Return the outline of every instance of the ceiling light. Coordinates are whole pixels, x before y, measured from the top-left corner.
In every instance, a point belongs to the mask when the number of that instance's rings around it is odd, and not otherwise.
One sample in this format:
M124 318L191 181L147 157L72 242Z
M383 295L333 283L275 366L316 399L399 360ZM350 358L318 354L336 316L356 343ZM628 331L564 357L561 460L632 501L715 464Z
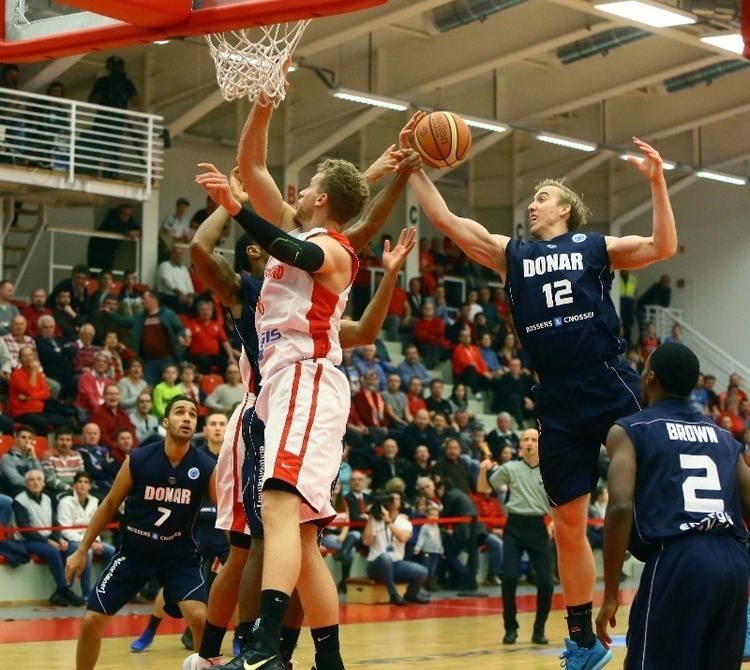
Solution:
M154 42L154 44L161 45L165 45L169 43L170 43L171 40L158 40Z
M594 6L599 10L654 27L667 27L691 24L696 22L696 18L691 14L658 3L639 0L621 0L623 1L598 4Z
M535 136L537 140L565 147L577 150L588 152L596 151L597 145L593 143L583 141L546 133L541 133Z
M701 170L695 173L697 177L735 185L743 186L747 184L747 179L719 172L707 170Z
M700 38L702 42L724 49L733 53L741 55L744 49L744 43L741 35L738 31L737 33L724 33Z
M410 103L399 100L362 92L341 88L331 90L333 97L349 101L373 106L396 111L404 111L408 109Z
M461 116L467 126L489 131L502 133L510 130L508 125L492 120L462 115Z
M643 157L636 154L629 153L625 153L618 156L623 160L628 160L629 158L633 158L639 161L643 161ZM662 166L663 170L667 171L674 170L677 164L671 161L663 160Z

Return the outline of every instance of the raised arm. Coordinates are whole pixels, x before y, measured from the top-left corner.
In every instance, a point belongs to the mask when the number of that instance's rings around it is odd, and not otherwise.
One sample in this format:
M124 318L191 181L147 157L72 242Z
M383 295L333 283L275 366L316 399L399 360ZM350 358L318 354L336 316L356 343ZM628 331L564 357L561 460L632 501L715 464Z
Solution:
M607 630L607 625L616 626L615 614L618 608L619 581L632 527L633 506L637 466L635 450L632 443L624 429L616 425L609 430L606 445L610 460L607 482L609 493L609 500L606 512L604 530L604 577L605 585L604 600L599 614L596 619L597 635L604 646L608 648L611 643L611 638Z
M224 207L218 207L197 229L190 243L190 253L192 264L199 275L212 292L216 294L223 305L234 312L237 307L241 307L241 282L240 278L226 258L215 252L215 248L219 243L223 230L231 216Z
M607 236L606 241L611 269L639 269L658 261L670 258L675 254L677 247L676 225L663 172L663 162L658 152L648 144L634 137L633 141L642 154L643 158L629 157L628 161L649 181L652 195L653 212L652 235L648 237L633 235L621 237Z
M237 161L241 180L247 191L252 207L260 216L286 231L292 230L297 226L294 221L295 211L284 199L267 168L267 156L268 134L274 105L262 105L255 101L241 133L238 150Z
M366 308L359 321L342 320L340 332L341 344L343 348L353 348L373 343L382 327L387 314L391 299L398 280L398 275L406 258L415 245L416 229L402 230L397 245L391 250L387 240L383 255L383 266L386 271L378 289Z
M505 248L510 238L506 236L491 233L479 223L471 219L457 216L450 211L442 196L423 170L417 170L410 177L409 184L421 207L432 224L453 240L468 257L504 277L506 270ZM401 149L412 147L414 131L419 121L425 116L425 112L417 112L402 130L400 136Z

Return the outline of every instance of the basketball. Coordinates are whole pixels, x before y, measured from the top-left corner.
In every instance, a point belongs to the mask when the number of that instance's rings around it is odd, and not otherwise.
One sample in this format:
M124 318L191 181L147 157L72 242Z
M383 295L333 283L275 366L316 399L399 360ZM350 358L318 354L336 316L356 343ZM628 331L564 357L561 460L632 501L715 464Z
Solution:
M427 165L436 168L446 168L451 167L464 160L469 153L472 139L470 130L461 117L451 112L437 111L429 114L420 121L415 130L415 147Z

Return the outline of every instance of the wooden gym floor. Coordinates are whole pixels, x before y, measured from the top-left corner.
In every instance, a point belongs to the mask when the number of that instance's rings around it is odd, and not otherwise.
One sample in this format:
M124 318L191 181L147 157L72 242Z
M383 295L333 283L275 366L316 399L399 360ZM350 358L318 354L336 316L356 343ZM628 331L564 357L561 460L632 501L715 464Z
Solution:
M417 664L420 669L453 670L460 665L479 663L484 667L532 670L560 669L559 655L566 632L561 600L557 593L547 627L550 646L531 645L530 639L533 620L534 597L531 593L519 596L519 641L513 646L502 646L502 609L498 589L493 589L489 598L439 598L427 606L354 605L342 606L342 644L347 669L408 670ZM34 609L33 618L10 618L8 609L3 611L3 620L0 624L0 656L7 667L38 667L47 670L73 670L78 620L83 609L67 608L63 611L40 607ZM153 644L144 654L130 653L130 643L142 630L148 620L147 609L141 606L115 617L105 632L98 668L102 670L178 670L187 654L180 643L181 621L164 620ZM618 628L614 631L616 645L610 668L620 668L625 654L624 639L629 608L625 605L618 614ZM304 629L295 657L298 662L297 670L306 670L312 666L312 642ZM230 651L231 636L229 632L223 648L226 654ZM624 602L632 601L632 589L624 593Z

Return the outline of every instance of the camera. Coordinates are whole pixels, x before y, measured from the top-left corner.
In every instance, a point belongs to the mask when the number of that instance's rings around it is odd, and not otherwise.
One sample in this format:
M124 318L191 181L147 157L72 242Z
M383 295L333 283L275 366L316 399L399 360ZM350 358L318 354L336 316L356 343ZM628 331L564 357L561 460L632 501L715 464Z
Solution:
M393 495L381 493L373 496L369 512L371 516L374 520L381 521L382 519L382 508L387 506L393 502Z

